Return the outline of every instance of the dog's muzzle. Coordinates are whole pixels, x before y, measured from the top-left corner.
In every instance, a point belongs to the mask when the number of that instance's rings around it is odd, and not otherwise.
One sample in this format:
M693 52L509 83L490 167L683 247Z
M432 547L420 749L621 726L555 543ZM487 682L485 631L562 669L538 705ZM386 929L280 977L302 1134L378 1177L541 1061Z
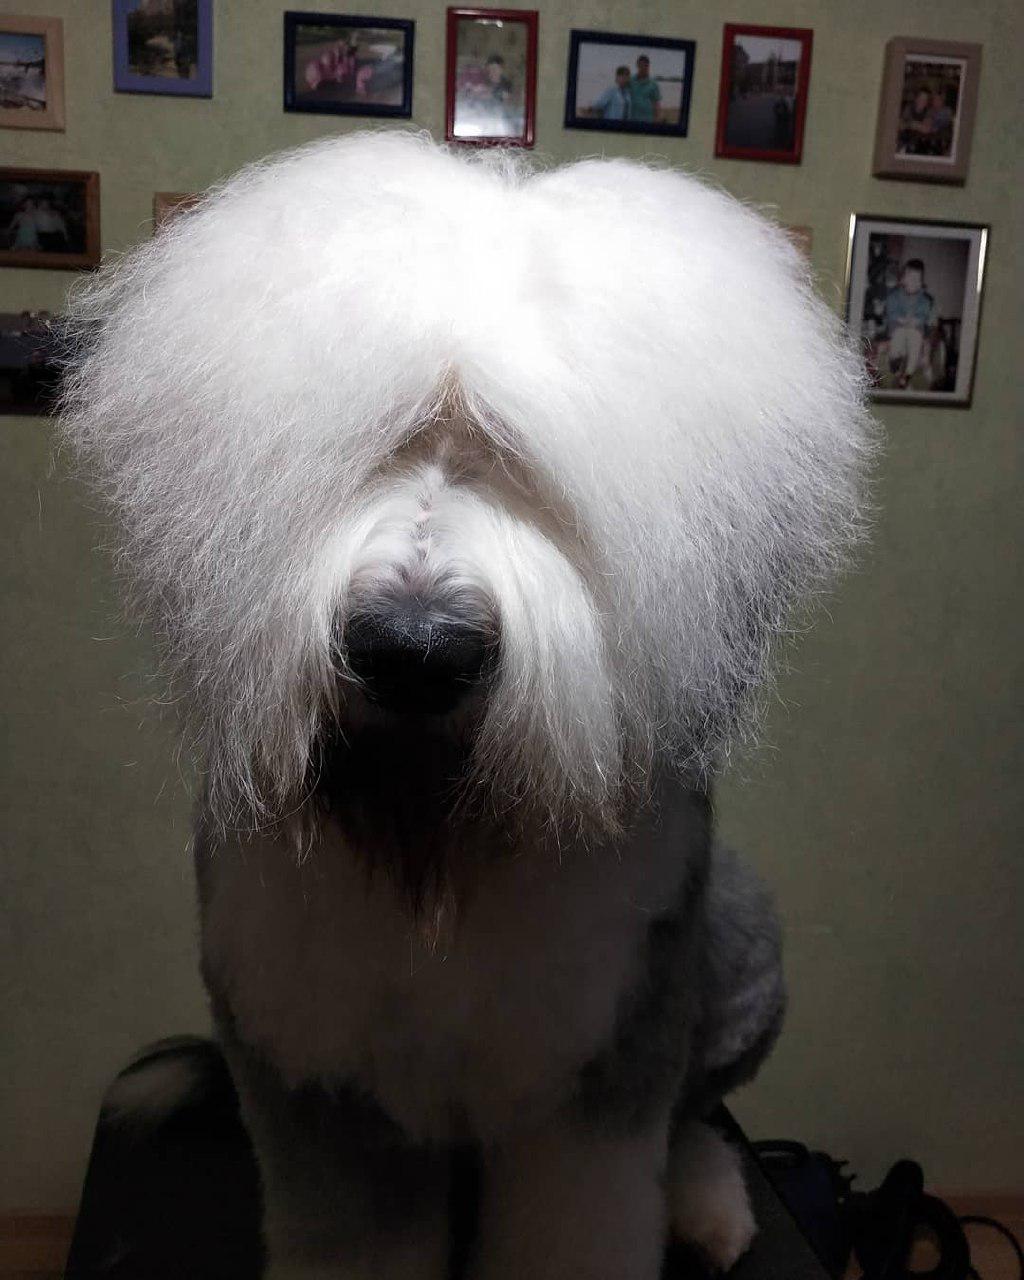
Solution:
M484 680L492 664L496 647L495 637L475 625L438 617L436 613L418 603L404 603L353 614L344 626L343 639L348 666L369 700L390 711L439 715L453 710Z

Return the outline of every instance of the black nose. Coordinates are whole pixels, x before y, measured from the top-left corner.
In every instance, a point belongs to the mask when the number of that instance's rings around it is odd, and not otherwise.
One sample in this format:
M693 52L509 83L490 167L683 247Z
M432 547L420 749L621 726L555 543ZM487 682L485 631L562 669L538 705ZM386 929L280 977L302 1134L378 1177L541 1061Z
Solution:
M390 710L439 714L452 710L485 675L494 647L493 639L484 629L440 618L428 609L414 604L358 613L349 618L344 629L343 641L350 670L358 677L368 698Z

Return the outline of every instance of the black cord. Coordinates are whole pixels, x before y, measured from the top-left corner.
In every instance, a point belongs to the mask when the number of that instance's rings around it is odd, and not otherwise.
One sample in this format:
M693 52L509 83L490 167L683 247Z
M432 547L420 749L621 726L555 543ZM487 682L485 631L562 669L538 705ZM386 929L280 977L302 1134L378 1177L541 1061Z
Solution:
M961 1226L973 1225L986 1226L996 1231L1008 1241L1016 1255L1019 1268L1020 1280L1024 1280L1024 1251L1013 1232L1003 1224L992 1218L982 1215L966 1215L959 1218ZM971 1275L980 1279L972 1268Z
M999 1221L984 1215L957 1216L946 1203L924 1192L924 1172L914 1160L898 1161L874 1192L852 1192L853 1178L843 1172L845 1165L820 1152L811 1153L799 1142L759 1142L752 1147L768 1176L814 1245L831 1276L842 1276L852 1248L862 1269L863 1280L984 1280L974 1265L964 1227L987 1226L1005 1238L1017 1257L1020 1280L1024 1280L1024 1250L1012 1231ZM907 1267L913 1240L923 1230L931 1233L939 1250L938 1265L928 1272L910 1272Z

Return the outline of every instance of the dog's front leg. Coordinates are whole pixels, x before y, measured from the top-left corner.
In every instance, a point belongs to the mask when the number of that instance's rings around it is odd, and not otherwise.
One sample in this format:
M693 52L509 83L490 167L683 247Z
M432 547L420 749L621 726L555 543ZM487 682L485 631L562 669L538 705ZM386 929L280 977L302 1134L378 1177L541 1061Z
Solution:
M448 1264L449 1156L443 1150L411 1145L374 1106L353 1093L310 1086L288 1090L274 1071L246 1047L225 1036L225 1049L260 1168L264 1203L264 1239L267 1252L266 1280L445 1280Z
M666 1211L663 1178L667 1155L667 1117L634 1133L606 1132L585 1126L580 1120L559 1118L543 1131L511 1140L485 1153L482 1213L477 1263L471 1280L617 1280L658 1280L666 1239Z

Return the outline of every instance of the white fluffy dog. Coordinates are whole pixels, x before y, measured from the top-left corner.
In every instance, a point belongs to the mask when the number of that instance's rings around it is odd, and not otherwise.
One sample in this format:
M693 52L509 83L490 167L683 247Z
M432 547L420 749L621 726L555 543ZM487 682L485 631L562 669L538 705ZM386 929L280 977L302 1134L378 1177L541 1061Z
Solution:
M757 878L711 841L708 779L749 714L791 607L827 582L860 529L860 480L869 437L858 362L781 231L729 197L673 170L598 159L538 172L518 157L457 155L410 134L359 134L307 148L246 171L88 287L73 307L65 427L114 511L135 605L156 627L206 769L197 833L204 976L261 1166L272 1276L442 1280L448 1266L452 1153L472 1147L479 1162L479 1216L466 1272L475 1280L656 1280L668 1234L689 1236L725 1267L747 1246L753 1228L736 1157L701 1120L725 1090L751 1074L774 1038L783 1008L776 921Z

